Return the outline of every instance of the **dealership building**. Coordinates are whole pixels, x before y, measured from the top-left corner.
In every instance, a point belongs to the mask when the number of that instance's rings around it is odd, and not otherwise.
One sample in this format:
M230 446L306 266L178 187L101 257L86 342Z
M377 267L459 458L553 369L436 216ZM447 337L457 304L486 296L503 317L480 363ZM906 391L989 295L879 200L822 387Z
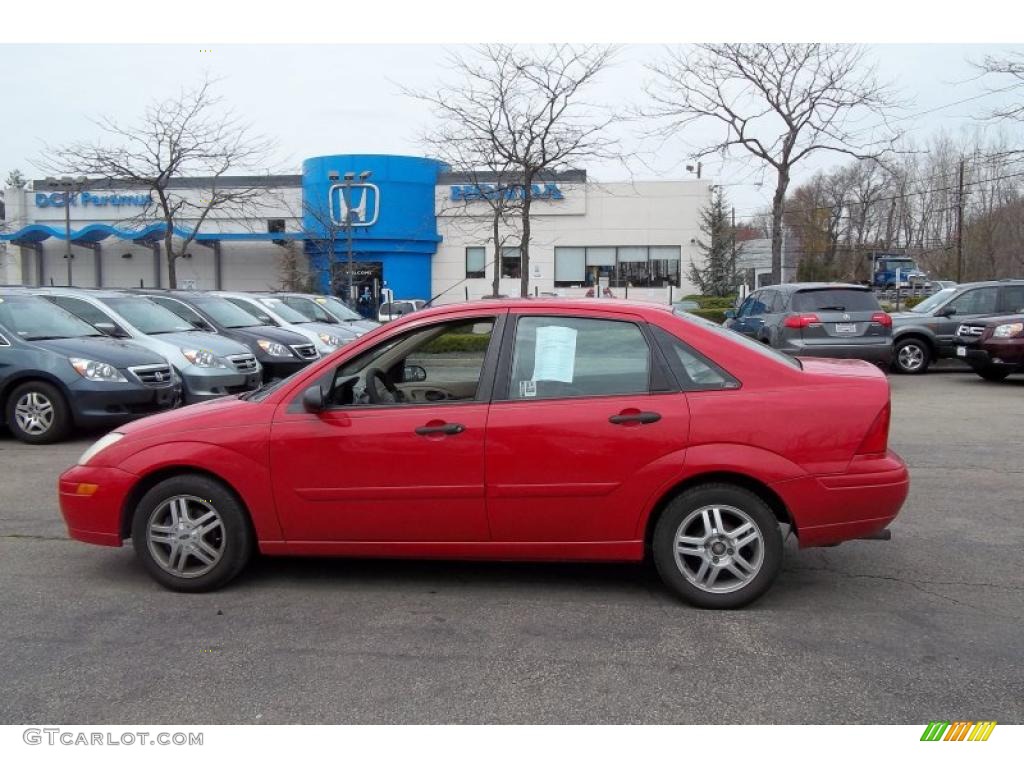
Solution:
M426 158L378 155L338 155L310 158L303 163L301 175L238 176L216 179L217 189L244 191L245 205L212 209L201 225L186 216L176 218L177 234L197 232L184 257L176 260L177 286L201 289L273 290L307 276L318 289L339 291L347 283L350 254L354 283L360 290L390 288L395 298L433 298L440 304L492 294L494 269L501 272L499 294L519 295L521 270L515 207L522 203L523 185L503 185L486 173L455 173L440 162ZM703 180L596 183L581 169L543 176L531 186L530 291L584 296L588 291L660 301L696 291L688 278L691 263L699 262L699 211L709 203L711 184ZM4 191L5 219L0 227L0 284L66 285L68 281L67 239L70 231L71 283L84 287L167 287L167 263L161 252L165 230L149 191L116 180L88 180L71 193L42 180ZM174 181L170 193L186 203L184 210L200 211L213 188L211 179L187 178ZM496 209L504 214L499 230L500 250L494 247L493 223Z

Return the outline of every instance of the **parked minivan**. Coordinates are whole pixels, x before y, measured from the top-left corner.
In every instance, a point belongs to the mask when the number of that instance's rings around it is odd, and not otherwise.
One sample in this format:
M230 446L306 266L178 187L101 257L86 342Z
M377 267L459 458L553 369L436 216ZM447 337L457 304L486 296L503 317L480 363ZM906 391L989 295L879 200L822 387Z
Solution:
M1014 314L1024 311L1024 280L1002 280L963 284L939 291L905 312L892 314L894 341L893 370L906 374L920 374L925 372L934 360L956 356L956 331L963 323L1001 315Z
M341 323L353 330L359 335L379 327L381 323L363 317L349 307L337 297L328 295L293 293L277 293L273 295L278 297L286 304L311 319L331 323Z
M788 354L799 356L859 359L888 366L892 353L892 322L890 316L882 310L872 289L861 285L834 283L792 283L766 287L751 293L736 310L727 310L725 326Z
M171 364L181 378L183 399L187 404L251 390L260 386L262 379L261 367L253 354L241 344L213 333L201 332L175 314L144 297L112 290L89 290L57 287L33 289L34 293L68 311L112 337L131 340L159 354Z
M0 415L15 438L27 443L40 444L56 442L66 436L73 427L86 428L114 427L135 418L172 408L176 403L181 385L162 356L133 343L109 338L84 321L42 299L20 291L0 291Z
M354 340L357 336L356 332L341 325L312 320L284 303L281 299L273 295L239 292L220 291L214 294L225 298L269 325L280 327L301 334L311 341L321 355L326 355Z

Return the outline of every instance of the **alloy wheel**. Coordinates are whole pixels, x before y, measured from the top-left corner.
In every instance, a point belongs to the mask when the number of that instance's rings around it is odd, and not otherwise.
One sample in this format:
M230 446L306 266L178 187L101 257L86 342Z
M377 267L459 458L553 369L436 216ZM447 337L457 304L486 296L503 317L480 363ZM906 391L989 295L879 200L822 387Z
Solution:
M902 346L898 352L898 362L901 368L906 371L916 371L922 367L924 360L924 351L918 344L910 343Z
M54 405L45 395L34 391L29 391L19 398L15 406L14 413L18 426L24 433L37 436L46 434L53 427L54 417Z
M749 584L759 574L764 558L764 540L758 526L748 514L735 507L723 505L702 507L689 513L676 530L673 550L676 566L686 579L702 591L720 594L734 592Z
M196 578L210 572L223 558L225 546L224 525L220 515L208 500L189 495L175 495L158 505L150 517L146 530L146 536L149 552L162 570L178 578Z

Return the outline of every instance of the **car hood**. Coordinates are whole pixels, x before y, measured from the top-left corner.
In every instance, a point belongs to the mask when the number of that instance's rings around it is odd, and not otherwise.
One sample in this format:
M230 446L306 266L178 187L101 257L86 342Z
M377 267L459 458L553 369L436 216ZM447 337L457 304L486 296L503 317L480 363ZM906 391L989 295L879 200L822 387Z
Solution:
M26 342L35 346L63 356L84 358L112 365L118 368L125 368L130 366L147 365L166 363L165 359L156 353L134 342L105 337L86 337L31 341Z
M178 332L150 335L149 338L181 348L194 349L204 349L219 355L231 355L249 353L249 349L238 342L215 334L198 331L184 331Z
M970 321L963 321L972 325L980 325L993 326L1011 323L1024 322L1024 315L1018 314L1012 314L1003 316L978 318Z
M314 322L304 323L295 323L297 327L302 328L317 334L322 333L326 333L347 341L356 337L357 331L346 324L331 324L318 322Z
M381 323L367 319L362 320L342 320L343 327L348 327L352 329L357 329L361 332L368 332L377 328L380 327Z
M892 318L894 325L905 325L932 319L932 315L919 313L907 312L898 312L894 313L890 313L890 317Z
M309 344L309 339L301 334L291 330L269 326L248 326L226 329L231 333L255 342L261 339L269 340L286 345Z
M256 410L257 404L240 400L236 394L226 396L174 409L133 421L117 428L116 431L132 437L139 437L157 431L163 434L197 431L240 422L239 413L243 411L250 417Z

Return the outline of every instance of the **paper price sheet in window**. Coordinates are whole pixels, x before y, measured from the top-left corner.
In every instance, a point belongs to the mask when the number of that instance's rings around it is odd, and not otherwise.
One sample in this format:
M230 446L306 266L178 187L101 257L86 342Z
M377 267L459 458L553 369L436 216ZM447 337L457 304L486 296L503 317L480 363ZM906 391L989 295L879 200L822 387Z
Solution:
M536 333L533 376L530 380L521 382L523 397L536 397L536 385L538 381L555 381L572 384L574 377L577 337L577 329L561 326L542 326L537 329Z

